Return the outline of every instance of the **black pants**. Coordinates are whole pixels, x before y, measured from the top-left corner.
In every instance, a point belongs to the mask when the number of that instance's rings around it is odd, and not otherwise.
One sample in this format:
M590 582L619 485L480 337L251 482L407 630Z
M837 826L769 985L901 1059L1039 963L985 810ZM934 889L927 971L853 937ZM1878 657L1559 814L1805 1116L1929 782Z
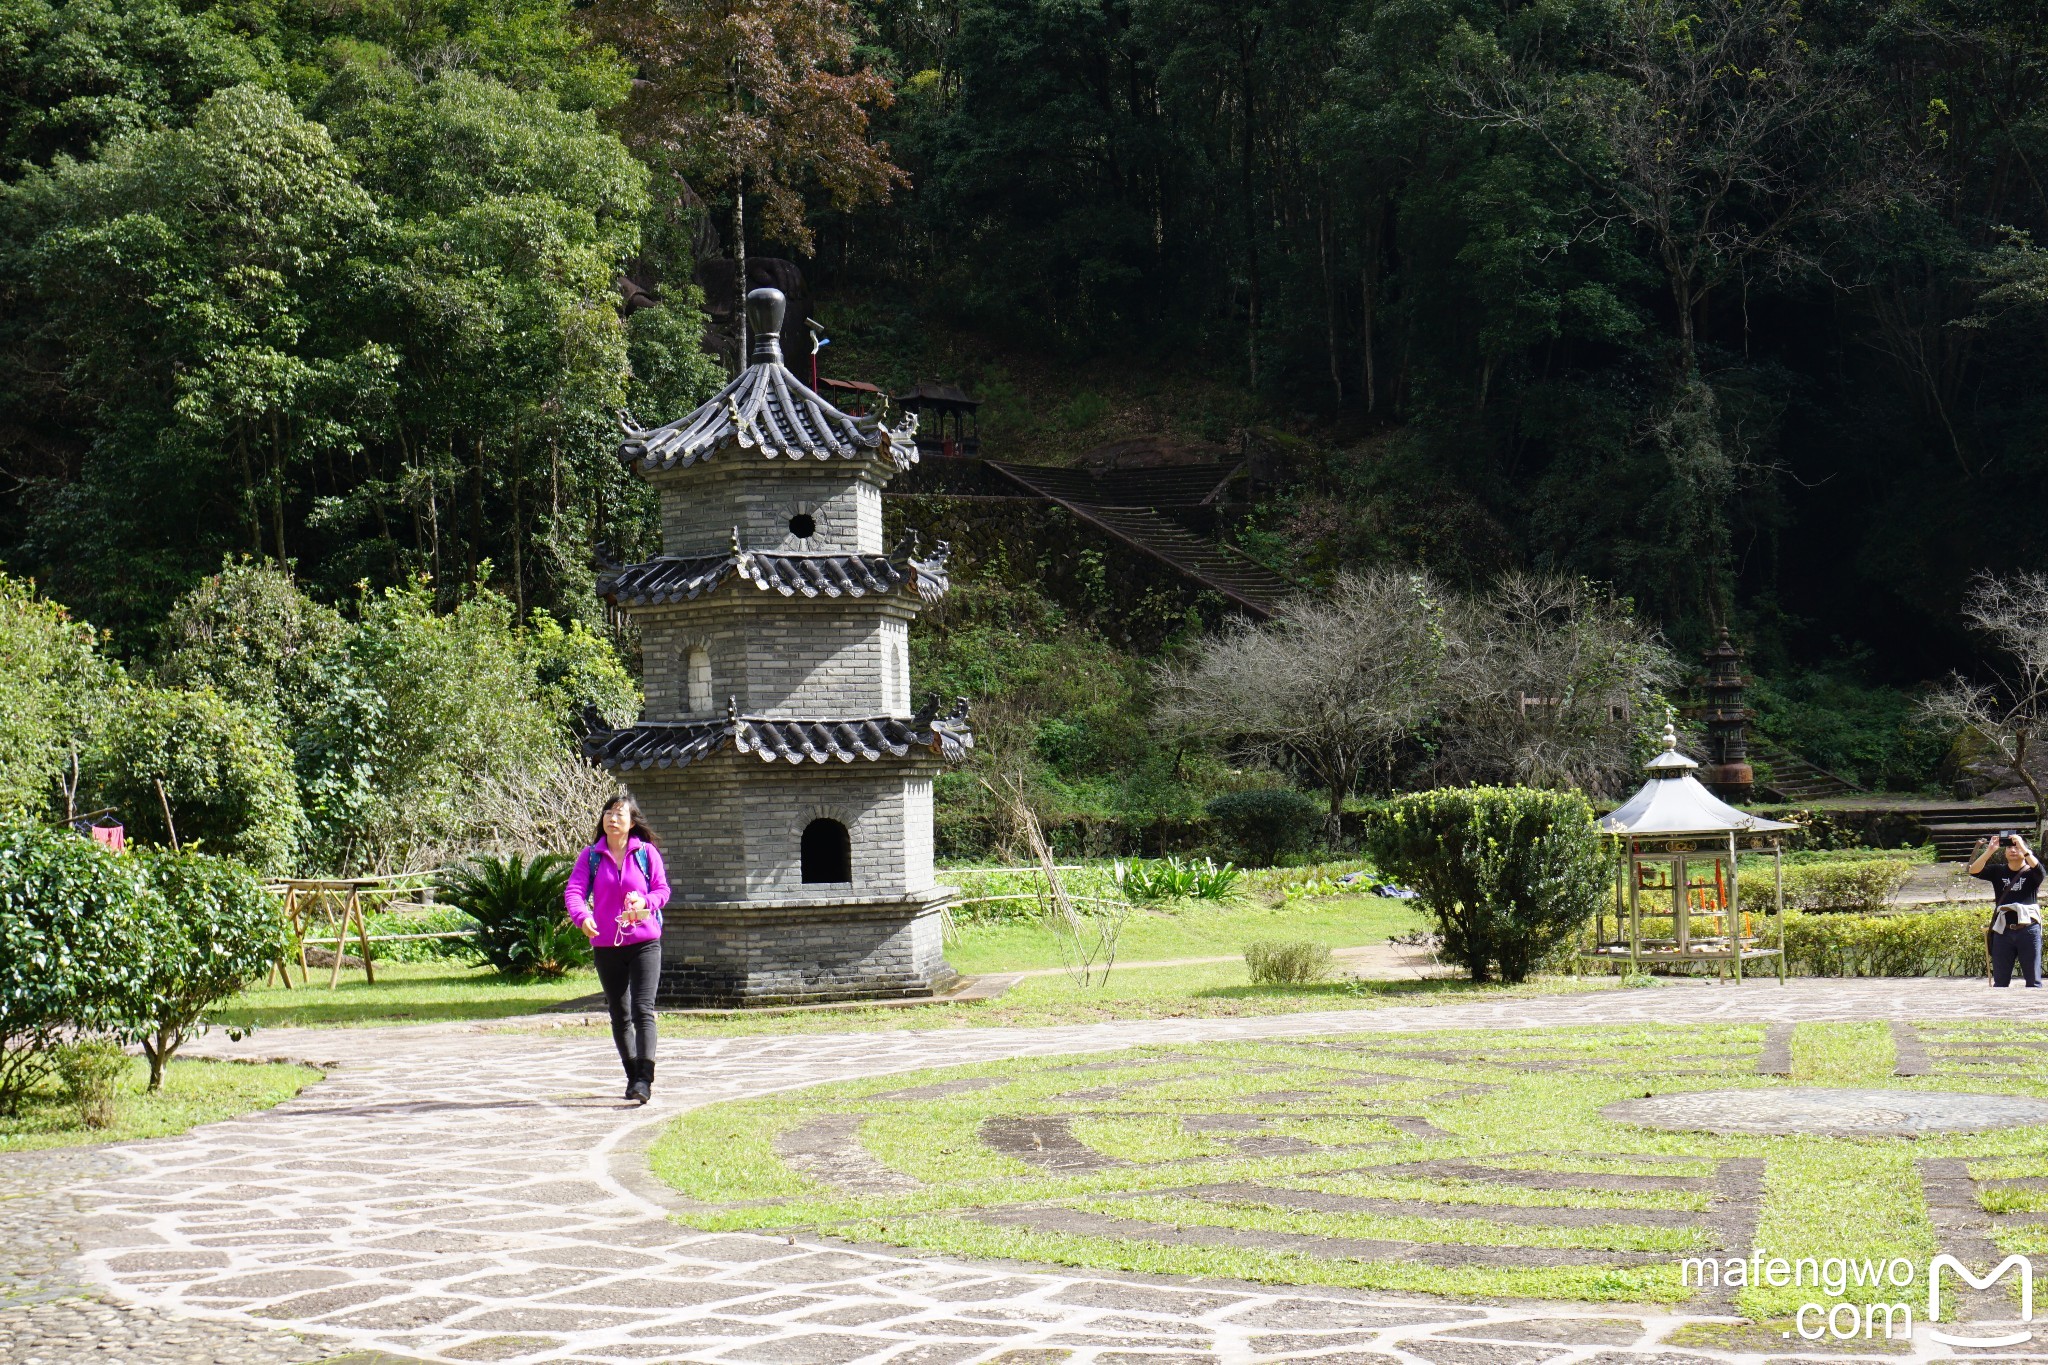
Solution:
M2041 985L2042 926L2038 924L2011 925L2003 931L1990 934L1993 982L1996 987L2009 987L2016 962L2027 986L2033 987Z
M621 947L600 946L593 949L597 972L606 998L615 1044L630 1079L634 1074L636 1061L655 1059L657 1038L655 1004L661 964L661 943L658 939Z

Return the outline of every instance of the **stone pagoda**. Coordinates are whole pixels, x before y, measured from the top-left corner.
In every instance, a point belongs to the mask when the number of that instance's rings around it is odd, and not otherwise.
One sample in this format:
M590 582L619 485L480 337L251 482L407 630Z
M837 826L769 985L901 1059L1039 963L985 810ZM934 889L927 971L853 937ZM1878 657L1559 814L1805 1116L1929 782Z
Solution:
M940 994L958 980L942 953L940 910L954 892L933 879L933 777L973 745L964 698L942 715L937 697L912 707L907 629L921 608L947 591L946 545L921 558L914 536L885 551L881 488L918 459L914 415L895 428L840 412L784 366L779 340L786 303L780 291L756 288L747 298L751 363L710 401L679 420L647 430L627 421L622 456L658 490L664 554L609 573L599 590L637 622L643 645L646 718L632 727L609 729L593 717L584 752L628 783L660 841L674 894L665 916L660 1000L677 1005L767 1004Z

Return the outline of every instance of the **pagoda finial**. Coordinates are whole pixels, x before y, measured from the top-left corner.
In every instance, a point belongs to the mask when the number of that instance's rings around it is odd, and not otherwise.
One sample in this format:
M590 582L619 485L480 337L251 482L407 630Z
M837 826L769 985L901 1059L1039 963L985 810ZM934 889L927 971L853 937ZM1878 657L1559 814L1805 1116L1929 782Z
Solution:
M1667 719L1664 729L1664 747L1667 752L1676 751L1678 744L1675 723L1676 712L1674 707L1666 706Z
M763 363L782 364L781 331L787 307L786 296L776 288L762 287L748 292L745 301L747 327L753 340L750 361L756 364Z

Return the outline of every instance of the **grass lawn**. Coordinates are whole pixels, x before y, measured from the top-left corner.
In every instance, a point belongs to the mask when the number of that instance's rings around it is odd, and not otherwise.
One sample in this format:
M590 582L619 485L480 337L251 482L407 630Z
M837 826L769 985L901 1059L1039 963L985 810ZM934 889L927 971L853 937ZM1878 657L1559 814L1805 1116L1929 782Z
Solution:
M292 1097L321 1074L312 1068L286 1064L246 1064L197 1060L174 1060L168 1068L163 1090L153 1095L146 1092L147 1064L136 1058L120 1082L115 1124L105 1129L88 1129L79 1124L75 1110L53 1078L31 1091L19 1115L0 1117L0 1153L160 1137L181 1133L193 1127L267 1109Z
M997 1001L981 1004L714 1018L678 1016L664 1026L676 1034L778 1033L944 1026L998 1026L1084 1022L1100 1019L1261 1014L1459 998L1475 988L1452 982L1326 982L1294 987L1252 987L1241 961L1175 967L1118 969L1105 984L1081 988L1063 975L1028 979ZM212 1014L215 1022L232 1026L348 1026L492 1019L531 1014L598 991L594 972L578 972L554 981L515 981L489 969L447 960L421 963L379 963L377 985L367 985L360 972L344 972L340 987L330 991L318 970L310 986L261 988L245 992ZM1406 903L1369 896L1298 898L1276 907L1246 902L1135 909L1121 936L1118 957L1124 962L1238 956L1247 941L1264 938L1317 939L1335 948L1375 943L1423 927L1423 918ZM1061 954L1053 937L1033 921L962 924L946 952L957 968L967 974L1058 968ZM1526 990L1575 989L1574 982L1548 982Z
M1132 912L1119 939L1118 958L1129 961L1238 955L1247 941L1262 939L1315 939L1337 948L1385 942L1388 937L1423 929L1427 921L1410 903L1360 895L1292 900L1277 908L1258 904L1189 902L1171 910L1139 908ZM976 973L1057 967L1061 965L1056 941L1037 924L1026 920L961 925L956 941L948 944L947 957L961 972Z
M266 1027L395 1024L484 1019L530 1014L599 990L594 970L585 970L551 981L516 981L491 969L450 961L376 964L377 984L369 986L361 972L344 972L339 986L331 991L317 969L310 985L250 989L208 1014L213 1023L236 1027Z
M1208 1043L1103 1055L1030 1059L868 1079L691 1111L674 1121L652 1151L656 1174L703 1207L685 1220L704 1229L808 1230L860 1241L1105 1269L1454 1294L1680 1304L1700 1296L1681 1281L1680 1260L1700 1256L1907 1258L1920 1267L1939 1247L1917 1163L1947 1156L1969 1163L1985 1206L2003 1214L2048 1209L2048 1194L2025 1179L2048 1171L2041 1128L1901 1139L1739 1136L1665 1132L1605 1119L1604 1106L1652 1092L1827 1085L1907 1091L1982 1090L2048 1097L2048 1025L1921 1025L1937 1073L1900 1079L1886 1026L1802 1024L1794 1033L1791 1077L1757 1075L1762 1026L1729 1024L1341 1036L1280 1042ZM1834 1297L1813 1286L1743 1287L1733 1306L1774 1330L1804 1302ZM2048 1241L2039 1225L2017 1220L1991 1229L2005 1253L2033 1253ZM1840 1299L1925 1302L1925 1283L1909 1290L1846 1287Z

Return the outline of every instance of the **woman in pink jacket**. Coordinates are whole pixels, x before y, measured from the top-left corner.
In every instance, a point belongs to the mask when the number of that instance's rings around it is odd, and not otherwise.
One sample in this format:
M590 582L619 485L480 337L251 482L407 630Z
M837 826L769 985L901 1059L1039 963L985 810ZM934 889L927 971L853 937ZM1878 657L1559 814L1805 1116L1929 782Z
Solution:
M591 938L597 970L609 1009L613 1035L628 1081L624 1098L635 1105L648 1102L654 1076L657 1039L655 1005L661 966L662 910L671 895L662 861L636 803L623 794L607 802L601 813L595 841L581 852L568 877L564 898L569 918Z

